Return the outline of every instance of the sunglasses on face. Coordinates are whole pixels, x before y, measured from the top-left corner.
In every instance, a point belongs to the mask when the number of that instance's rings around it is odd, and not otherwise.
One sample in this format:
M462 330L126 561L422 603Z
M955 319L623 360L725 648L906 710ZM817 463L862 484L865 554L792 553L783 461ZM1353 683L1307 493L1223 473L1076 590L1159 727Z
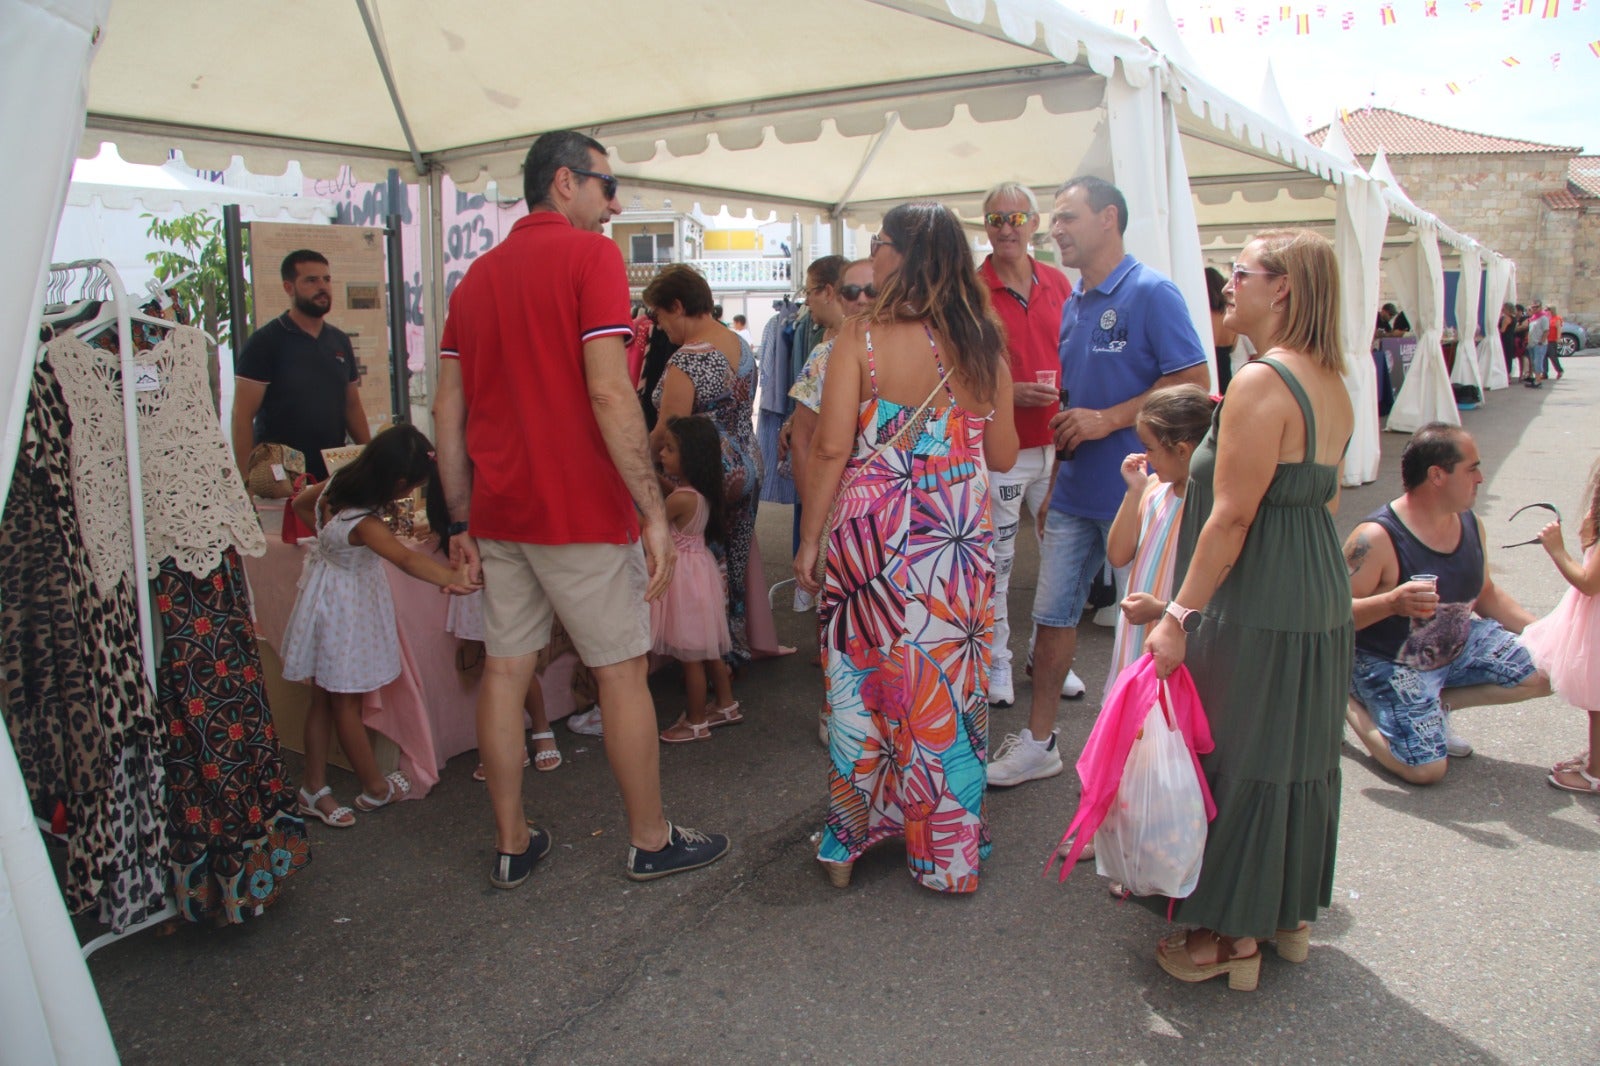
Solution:
M608 201L615 198L618 190L619 185L618 178L614 175L573 167L567 168L573 173L584 176L597 178L601 180L604 194Z
M877 299L878 291L874 285L869 283L865 285L847 284L840 287L838 291L841 297L847 302L854 302L863 295L869 299Z
M1014 228L1019 228L1027 223L1033 216L1031 212L1023 211L1014 211L1012 212L990 212L984 215L984 220L987 227L998 229L1007 223Z
M870 245L870 254L876 254L877 251L884 247L892 248L896 247L893 241L889 238L879 235L871 238Z
M1257 276L1282 276L1279 272L1259 270L1249 270L1237 263L1233 263L1231 269L1232 283L1236 286L1242 283L1244 277L1252 275Z

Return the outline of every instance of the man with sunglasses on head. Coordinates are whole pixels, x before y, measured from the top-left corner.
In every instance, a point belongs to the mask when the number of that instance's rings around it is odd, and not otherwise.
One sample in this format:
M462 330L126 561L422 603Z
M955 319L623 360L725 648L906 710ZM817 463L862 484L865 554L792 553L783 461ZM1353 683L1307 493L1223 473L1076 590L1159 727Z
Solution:
M992 304L1005 329L1019 447L1017 463L1007 473L991 475L990 492L994 527L995 621L988 701L1004 708L1015 702L1008 606L1008 592L1023 504L1037 520L1047 507L1054 450L1050 419L1059 408L1059 357L1057 346L1063 306L1071 294L1071 284L1059 270L1040 263L1030 255L1031 242L1041 223L1035 193L1020 183L1006 182L993 187L984 198L983 223L993 250L979 268L979 277L989 289ZM1069 697L1082 696L1085 686L1070 670L1061 694Z
M1099 177L1071 178L1056 191L1049 229L1060 250L1062 266L1080 271L1082 281L1063 307L1059 339L1059 387L1066 390L1071 405L1049 417L1056 451L1049 505L1043 521L1041 557L1033 614L1036 630L1029 727L1007 738L988 767L987 784L1001 788L1060 774L1063 766L1055 732L1061 687L1071 674L1080 623L1093 578L1105 565L1107 535L1126 489L1119 470L1126 455L1145 451L1132 425L1146 397L1154 389L1188 383L1209 387L1208 353L1202 346L1182 295L1172 282L1125 253L1123 237L1128 221L1126 200L1117 188Z
M516 888L551 847L550 836L527 821L523 805L523 701L556 614L599 684L606 753L623 798L630 837L626 874L645 881L707 865L728 852L728 838L674 826L662 814L655 710L647 682L651 641L647 601L662 596L672 577L675 552L639 406L627 366L625 343L632 334L627 277L620 250L602 228L621 208L604 147L584 134L557 130L534 141L524 163L524 193L530 209L500 244L477 259L452 294L443 331L435 408L437 459L449 511L450 558L484 579L486 664L477 709L479 747L496 825L492 886Z

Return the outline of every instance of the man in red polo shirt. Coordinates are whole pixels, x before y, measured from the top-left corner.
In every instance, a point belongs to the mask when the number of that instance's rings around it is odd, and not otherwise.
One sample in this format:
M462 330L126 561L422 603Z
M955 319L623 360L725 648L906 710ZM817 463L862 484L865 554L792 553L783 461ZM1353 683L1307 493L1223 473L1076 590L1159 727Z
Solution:
M620 250L602 228L621 209L605 149L589 136L558 130L535 140L524 163L524 193L531 210L496 247L477 259L452 295L443 334L435 408L438 463L450 513L451 556L484 578L486 663L477 709L479 747L497 826L493 886L511 889L526 879L552 843L548 834L528 823L522 803L523 699L557 614L599 684L606 750L626 808L631 838L627 874L642 881L707 865L727 853L728 839L668 824L661 809L656 714L646 680L650 640L648 601L661 596L671 579L675 554L640 409L627 369L625 341L631 334L628 285Z
M1048 421L1059 408L1059 336L1063 307L1072 290L1062 272L1039 263L1029 255L1030 242L1040 224L1036 199L1028 187L1008 181L990 190L984 202L984 225L993 250L978 270L1006 332L1020 451L1010 472L991 474L991 508L994 525L995 619L989 699L996 706L1011 706L1015 701L1007 599L1023 502L1037 517L1048 505L1054 445ZM1070 671L1062 694L1076 697L1085 691L1081 681Z

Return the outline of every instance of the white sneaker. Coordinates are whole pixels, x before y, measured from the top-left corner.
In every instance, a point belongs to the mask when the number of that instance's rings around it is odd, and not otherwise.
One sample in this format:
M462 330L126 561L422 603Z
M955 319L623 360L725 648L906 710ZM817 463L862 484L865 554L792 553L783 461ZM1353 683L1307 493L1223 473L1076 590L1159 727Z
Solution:
M603 735L601 708L597 704L587 712L572 715L567 718L568 728L574 733L583 735L599 737Z
M1077 699L1083 696L1087 690L1084 682L1070 669L1063 683L1061 693L1062 698L1071 699Z
M1005 660L992 663L988 692L988 701L993 705L1003 707L1011 707L1015 701L1014 685L1010 661Z
M992 787L1009 787L1033 780L1052 777L1063 772L1063 763L1057 744L1057 735L1053 731L1047 742L1042 743L1035 740L1029 729L1025 728L1020 733L1007 735L987 768L987 784Z
M1444 707L1443 730L1448 757L1465 758L1471 756L1474 750L1473 746L1454 730L1451 714L1448 707Z
M812 594L797 586L794 594L792 610L796 613L805 613L811 611L815 605L815 598Z

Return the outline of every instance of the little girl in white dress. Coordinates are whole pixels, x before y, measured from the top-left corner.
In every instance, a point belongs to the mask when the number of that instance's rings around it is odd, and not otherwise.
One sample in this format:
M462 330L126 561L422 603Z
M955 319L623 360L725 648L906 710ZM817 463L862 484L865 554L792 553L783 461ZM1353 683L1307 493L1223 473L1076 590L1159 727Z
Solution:
M317 688L305 722L306 767L299 799L300 813L341 829L355 824L352 809L337 804L326 781L326 766L334 729L363 789L354 806L363 812L376 810L409 793L410 783L399 770L384 776L378 768L362 719L364 697L399 677L401 665L394 608L382 561L387 560L407 574L461 595L473 591L464 567L459 572L401 544L377 514L384 505L437 478L433 449L426 437L410 425L397 425L375 436L358 458L325 482L306 488L291 505L304 523L316 530L316 543L308 555L283 640L283 675L286 680L311 682Z

